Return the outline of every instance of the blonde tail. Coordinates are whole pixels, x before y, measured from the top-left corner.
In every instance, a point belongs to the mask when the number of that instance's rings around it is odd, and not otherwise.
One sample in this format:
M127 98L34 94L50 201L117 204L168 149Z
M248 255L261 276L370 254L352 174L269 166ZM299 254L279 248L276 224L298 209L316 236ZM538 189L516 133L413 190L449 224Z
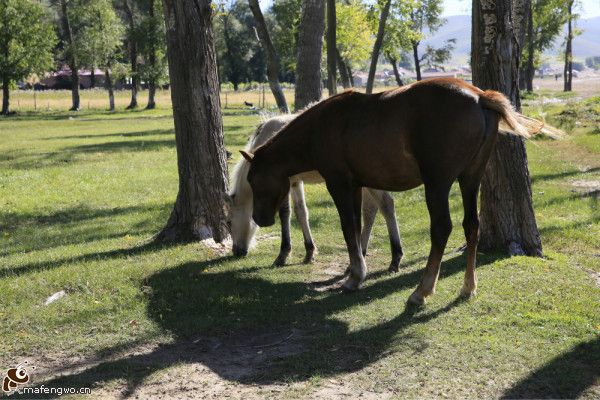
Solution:
M502 93L491 90L487 90L482 94L480 96L480 102L483 107L498 112L501 117L501 123L500 125L501 129L506 129L502 126L502 122L508 125L510 133L528 139L538 131L530 132L527 126L522 125L519 120L519 114L515 112L510 102ZM543 127L543 123L539 128ZM531 130L534 127L529 127Z

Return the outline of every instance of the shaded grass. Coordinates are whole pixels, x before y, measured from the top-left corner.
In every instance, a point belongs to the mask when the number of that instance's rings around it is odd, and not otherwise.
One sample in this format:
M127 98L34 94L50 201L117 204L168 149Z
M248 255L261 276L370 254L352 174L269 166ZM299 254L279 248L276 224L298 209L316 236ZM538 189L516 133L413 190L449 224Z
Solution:
M388 275L389 247L384 221L378 216L368 260L371 270L363 291L350 295L310 290L310 282L327 278L322 271L328 268L343 270L347 258L334 206L323 186L307 186L307 198L319 256L313 267L297 264L303 257L301 233L294 228L291 266L272 268L279 241L262 241L247 259L222 258L198 244L159 246L146 244L165 222L176 194L177 172L170 110L139 112L22 115L0 121L0 329L2 365L11 366L26 357L50 356L68 361L77 356L100 359L99 365L47 384L107 385L122 380L131 392L156 372L169 371L181 363L203 363L225 380L244 384L301 383L308 394L322 385L322 379L352 377L352 387L364 389L384 388L403 397L593 397L597 394L600 291L587 272L600 270L600 221L597 195L574 188L573 181L599 180L598 136L585 129L564 142L536 141L528 145L535 207L547 259L505 258L497 254L479 254L479 296L470 302L457 301L466 259L453 251L463 243L461 202L457 187L451 193L451 209L455 228L449 240L438 290L426 308L417 310L405 307L405 300L418 281L428 249L428 219L422 188L394 195L406 255L399 274ZM250 374L240 377L230 373L235 360L223 352L220 359L192 345L197 338L249 337L272 329L299 331L299 351L280 358L250 361ZM225 114L226 146L232 153L245 143L259 119L255 113L228 110ZM46 307L45 298L62 289L68 296ZM126 352L145 345L151 350L139 356ZM259 232L276 233L277 226ZM291 390L281 396L298 397Z

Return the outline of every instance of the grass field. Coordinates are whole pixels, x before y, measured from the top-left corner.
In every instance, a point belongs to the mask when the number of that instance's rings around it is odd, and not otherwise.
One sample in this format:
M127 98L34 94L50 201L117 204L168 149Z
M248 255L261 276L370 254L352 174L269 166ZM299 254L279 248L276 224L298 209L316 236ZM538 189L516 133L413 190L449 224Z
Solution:
M278 268L271 265L278 251L277 226L259 231L258 247L245 259L235 259L200 244L161 246L149 244L149 239L166 222L178 188L172 114L165 105L157 110L108 113L97 109L73 113L56 111L24 112L0 121L0 368L6 369L26 360L36 367L32 375L33 387L91 387L92 397L261 398L488 398L506 397L599 398L600 392L600 136L598 126L599 98L545 104L537 95L527 101L526 112L573 130L563 141L533 140L528 145L535 208L546 257L541 259L478 254L479 295L470 301L457 300L466 258L456 250L463 244L462 207L457 187L452 191L451 206L454 228L445 255L438 290L423 309L406 308L405 301L418 282L429 247L428 220L422 188L394 195L405 253L399 274L387 274L389 254L385 224L379 215L368 260L370 271L364 289L348 296L315 290L313 283L327 280L346 269L347 256L335 209L323 185L306 187L311 223L319 253L313 266L300 265L303 254L301 232L294 224L292 264ZM233 108L224 111L226 146L232 152L244 145L259 118L253 111ZM61 290L67 295L48 305L45 299Z

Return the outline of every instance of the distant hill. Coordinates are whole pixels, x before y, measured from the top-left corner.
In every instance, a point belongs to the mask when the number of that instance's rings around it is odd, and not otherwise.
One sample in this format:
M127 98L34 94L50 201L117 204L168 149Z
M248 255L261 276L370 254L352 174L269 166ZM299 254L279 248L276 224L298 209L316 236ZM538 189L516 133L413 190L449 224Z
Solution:
M469 58L471 43L471 16L467 15L459 15L447 17L447 23L443 26L430 38L424 41L424 45L428 44L437 47L441 46L447 39L457 38L456 48L453 54L452 64L464 64ZM574 58L583 59L590 56L600 56L600 16L588 19L582 19L578 21L577 27L583 30L582 34L575 38L573 45ZM557 38L555 47L547 52L546 56L553 57L560 53L563 40L564 34Z

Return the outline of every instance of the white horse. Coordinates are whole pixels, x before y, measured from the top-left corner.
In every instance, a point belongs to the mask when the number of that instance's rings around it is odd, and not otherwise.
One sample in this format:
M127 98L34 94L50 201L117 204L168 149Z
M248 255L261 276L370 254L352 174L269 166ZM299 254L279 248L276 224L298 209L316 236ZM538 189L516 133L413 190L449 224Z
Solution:
M231 233L233 244L233 254L239 257L247 255L250 245L258 227L252 219L253 204L252 190L246 178L251 164L242 157L234 169L230 194L231 199L230 220ZM386 221L390 239L392 258L389 270L396 272L403 254L395 215L394 200L388 192L364 187L362 204L364 224L361 236L361 246L365 255L375 218L378 208L382 213ZM303 263L312 263L316 250L311 233L303 186L304 182L309 183L320 183L324 181L320 174L314 171L290 177L291 195L293 201L294 211L302 229L306 253ZM251 151L267 141L296 116L287 114L270 118L261 123L245 147L245 151ZM273 264L280 266L284 265L291 250L290 225L290 205L288 196L284 201L279 211L281 223L281 241L280 252Z

